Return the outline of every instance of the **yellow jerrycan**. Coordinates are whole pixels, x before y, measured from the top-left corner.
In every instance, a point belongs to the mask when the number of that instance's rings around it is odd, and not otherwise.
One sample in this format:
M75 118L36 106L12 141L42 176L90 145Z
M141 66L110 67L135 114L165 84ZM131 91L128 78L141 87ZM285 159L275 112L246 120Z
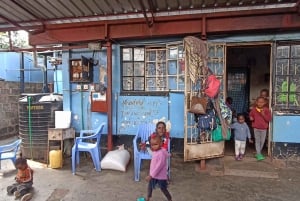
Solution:
M62 151L60 150L51 150L49 153L49 158L50 168L62 168L63 161L62 156Z

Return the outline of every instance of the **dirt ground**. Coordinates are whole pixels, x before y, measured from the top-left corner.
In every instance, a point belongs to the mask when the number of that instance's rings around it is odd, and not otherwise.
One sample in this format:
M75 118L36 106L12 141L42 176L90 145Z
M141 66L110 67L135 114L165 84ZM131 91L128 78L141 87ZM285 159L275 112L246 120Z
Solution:
M234 161L232 156L226 156L222 158L207 161L205 170L199 170L199 162L184 162L180 156L173 156L171 163L171 182L169 189L173 197L173 201L263 201L295 201L299 200L300 194L299 188L300 184L300 163L296 162L294 163L290 162L288 167L284 166L280 168L268 159L264 161L260 162L255 161L253 157L247 157L242 161ZM51 169L40 163L29 161L30 166L34 169L34 194L33 201L135 201L138 197L146 195L147 188L147 184L144 179L139 182L133 181L133 162L131 161L126 172L122 172L110 170L95 171L89 158L84 158L81 162L76 174L72 176L70 164L70 158L66 158L63 169ZM13 182L15 171L10 161L2 161L2 167L0 181L0 201L11 201L15 198L6 195L6 186ZM166 201L161 192L158 189L153 192L153 201ZM149 162L145 161L142 166L141 178L144 178L148 172Z

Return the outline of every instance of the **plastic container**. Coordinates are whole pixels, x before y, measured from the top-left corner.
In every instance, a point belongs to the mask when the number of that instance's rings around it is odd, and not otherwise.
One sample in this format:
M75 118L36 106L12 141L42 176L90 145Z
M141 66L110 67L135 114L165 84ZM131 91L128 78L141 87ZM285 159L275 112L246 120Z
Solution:
M21 98L20 97L18 108L19 106L19 137L22 139L21 148L22 157L29 158L33 160L45 160L48 153L47 147L48 143L48 128L55 128L55 111L59 111L63 110L63 101L58 101L61 100L60 96L56 95L51 96L47 94L28 94ZM28 103L29 96L31 101L30 104L30 111L29 108L29 101Z
M51 150L49 153L49 158L50 168L54 168L52 169L58 168L62 168L62 162L63 164L62 157L62 151L60 150Z
M55 128L59 128L63 129L66 128L70 128L71 122L71 111L55 111Z

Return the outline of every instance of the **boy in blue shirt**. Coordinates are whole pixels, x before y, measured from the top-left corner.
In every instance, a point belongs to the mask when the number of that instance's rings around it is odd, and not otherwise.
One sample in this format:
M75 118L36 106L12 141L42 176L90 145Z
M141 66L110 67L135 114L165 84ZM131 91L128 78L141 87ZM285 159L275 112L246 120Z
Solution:
M248 126L245 121L245 116L242 114L238 114L237 117L237 122L236 122L230 125L231 129L234 129L235 150L235 159L238 160L242 160L244 156L245 152L247 137L248 137L250 143L254 143L253 142L251 138L251 134Z

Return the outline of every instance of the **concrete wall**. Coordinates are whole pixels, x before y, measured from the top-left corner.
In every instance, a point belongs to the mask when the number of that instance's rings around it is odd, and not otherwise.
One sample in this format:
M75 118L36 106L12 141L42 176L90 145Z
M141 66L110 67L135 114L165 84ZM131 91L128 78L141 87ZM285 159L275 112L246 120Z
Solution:
M0 125L0 139L4 139L10 137L18 135L19 131L18 129L19 125L18 107L18 103L20 95L20 83L18 82L14 82L0 81L0 120L1 118ZM25 93L40 93L42 89L42 84L40 83L26 83L25 86Z

